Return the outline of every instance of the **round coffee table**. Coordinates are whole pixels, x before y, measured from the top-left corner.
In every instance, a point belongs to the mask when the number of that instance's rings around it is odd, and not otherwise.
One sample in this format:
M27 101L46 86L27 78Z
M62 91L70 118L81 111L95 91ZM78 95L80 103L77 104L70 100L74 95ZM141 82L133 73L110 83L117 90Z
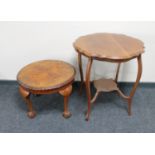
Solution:
M142 64L141 55L144 51L144 46L143 42L135 38L120 34L104 33L95 33L97 34L92 34L80 37L74 43L74 47L78 53L79 71L80 69L81 82L80 93L84 82L83 78L82 63L82 55L88 57L88 61L85 79L86 79L86 89L88 101L88 108L86 118L86 120L88 120L90 116L91 108L91 103L93 103L96 99L99 93L103 91L104 92L117 91L119 94L121 96L128 101L128 114L131 115L131 109L132 99L134 95L142 74ZM129 96L124 95L122 91L117 87L117 82L120 66L121 63L126 62L135 58L136 58L138 63L138 72L136 81L133 87ZM95 85L97 91L96 92L95 96L91 99L90 82L90 74L92 63L95 58L95 60L112 62L114 63L118 63L118 66L115 79L101 79L94 81L94 87Z
M67 63L62 61L54 60L44 60L36 62L30 64L26 66L20 70L17 76L17 80L19 84L19 90L22 96L26 102L28 107L28 111L27 115L31 118L34 118L36 114L35 110L33 108L32 103L30 99L30 95L33 94L37 95L46 94L57 93L57 92L63 96L64 96L64 110L63 115L66 119L67 118L71 116L71 114L68 109L68 99L71 93L72 89L72 84L74 80L75 72L75 71L74 67Z

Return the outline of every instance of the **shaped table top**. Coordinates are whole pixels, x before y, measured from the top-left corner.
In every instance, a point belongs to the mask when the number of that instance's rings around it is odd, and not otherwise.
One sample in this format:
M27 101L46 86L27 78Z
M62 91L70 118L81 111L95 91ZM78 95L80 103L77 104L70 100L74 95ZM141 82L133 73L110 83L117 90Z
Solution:
M77 51L78 52L88 57L103 59L114 61L125 60L131 59L138 56L144 52L144 46L143 42L135 38L127 36L122 34L104 33L95 33L97 34L92 34L84 36L79 37L74 43L74 46Z

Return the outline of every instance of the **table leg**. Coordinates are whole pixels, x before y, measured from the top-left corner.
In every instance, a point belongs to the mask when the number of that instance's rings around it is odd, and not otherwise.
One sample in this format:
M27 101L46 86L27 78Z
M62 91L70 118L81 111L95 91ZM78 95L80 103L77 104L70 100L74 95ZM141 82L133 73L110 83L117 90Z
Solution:
M79 52L78 54L78 63L79 67L80 77L81 80L79 93L81 96L82 91L83 83L84 85L83 75L82 62L82 56Z
M117 84L119 74L120 68L121 63L118 63L116 74L115 81Z
M86 80L85 85L86 83L86 90L87 96L88 102L87 100L88 104L88 107L86 116L86 120L88 121L90 116L91 108L91 97L90 82L90 73L93 60L94 59L90 58L88 60L86 72Z
M139 83L142 73L142 61L141 56L140 54L137 58L138 66L138 71L136 81L134 84L134 85L130 93L130 95L128 101L128 115L131 115L131 111L132 99L135 93L137 87Z
M69 85L68 87L63 90L59 91L59 92L63 97L64 95L64 110L63 115L65 118L69 118L71 115L71 114L68 109L68 100L70 95L72 91L72 85Z
M32 103L30 100L30 92L24 89L23 87L19 86L19 90L22 96L26 102L27 104L28 110L27 114L29 118L34 118L36 115L36 113L33 108Z

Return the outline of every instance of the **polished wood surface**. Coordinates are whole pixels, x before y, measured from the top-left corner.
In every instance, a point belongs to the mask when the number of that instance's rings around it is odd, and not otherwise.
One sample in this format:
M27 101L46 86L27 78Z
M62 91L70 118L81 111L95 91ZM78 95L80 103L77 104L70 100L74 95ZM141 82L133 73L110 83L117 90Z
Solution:
M89 58L88 60L86 72L86 78L85 76L86 82L85 81L86 86L86 90L88 91L86 91L88 102L88 109L86 115L86 120L88 121L90 117L91 109L91 103L90 105L91 100L91 96L90 81L90 77L91 69L93 61L92 58Z
M78 53L78 60L81 80L80 93L84 82L83 77L82 60L82 56L84 56L88 57L88 60L85 78L85 82L87 97L87 101L88 107L87 109L86 120L89 120L90 116L92 103L95 102L96 99L100 92L117 91L119 95L128 101L128 114L131 115L131 111L132 99L135 93L135 92L140 80L142 72L142 61L141 56L144 51L144 46L143 42L138 39L121 34L105 33L95 33L97 34L92 34L80 37L73 44L75 49ZM120 66L123 62L126 62L135 58L136 58L138 63L138 69L137 78L130 93L130 95L126 96L117 86L117 82L119 74ZM95 81L94 84L96 88L96 92L93 98L91 97L90 84L90 75L92 64L94 59L97 60L102 61L106 61L119 64L118 65L116 75L114 79L100 79Z
M93 81L95 82L94 83L95 88L99 91L108 92L113 91L118 89L117 85L113 79L108 79L102 78L98 80Z
M25 89L23 87L19 86L19 91L21 94L27 105L28 109L27 116L30 118L34 118L36 115L36 113L34 109L31 101L30 98L31 93Z
M64 110L63 115L66 119L67 118L71 116L71 114L68 109L68 100L70 95L72 91L72 85L70 85L65 89L59 91L59 92L63 97L64 95Z
M23 86L28 89L37 90L44 90L55 89L60 87L70 82L74 79L75 71L73 67L69 64L65 62L56 60L42 60L44 61L40 61L32 63L26 66L18 73L17 78L18 82Z
M122 34L104 33L95 33L97 34L92 34L80 37L74 42L74 46L77 51L86 56L89 57L104 59L108 60L108 59L113 61L114 60L126 60L131 59L143 53L144 51L144 46L143 42L135 38L127 36Z
M79 64L78 62L79 66L79 69L81 82L80 87L79 93L81 96L82 92L82 88L84 83L83 73L82 62L82 57L80 53L78 53L78 60Z
M94 96L91 101L91 103L94 103L98 96L100 92L105 92L118 91L119 89L117 86L116 82L112 79L108 79L102 78L98 80L94 80L94 87L96 88L96 92Z
M44 61L40 61L32 63L21 69L17 76L17 80L19 84L19 91L22 96L27 104L28 110L27 114L29 118L33 118L37 115L33 107L32 103L30 99L31 94L33 94L37 96L41 94L45 94L58 93L64 97L64 110L63 115L66 119L67 118L71 116L71 114L68 109L68 100L70 95L72 91L72 84L74 80L75 74L75 69L69 64L65 62L56 60L42 60Z

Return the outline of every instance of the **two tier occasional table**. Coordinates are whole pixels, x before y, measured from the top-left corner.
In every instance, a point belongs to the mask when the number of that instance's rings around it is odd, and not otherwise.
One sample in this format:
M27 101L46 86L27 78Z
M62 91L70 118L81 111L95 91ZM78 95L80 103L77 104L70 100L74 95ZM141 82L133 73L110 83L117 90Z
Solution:
M144 51L144 46L143 42L137 39L122 34L102 33L95 33L97 34L92 34L80 37L74 43L74 47L75 49L78 53L78 57L79 67L81 79L81 84L80 91L81 91L84 81L83 77L82 60L82 55L87 57L88 59L87 67L86 71L85 80L86 90L88 102L88 108L86 116L86 120L89 120L91 109L91 103L93 103L100 92L104 92L117 91L119 94L121 96L128 101L128 114L131 115L131 108L132 100L141 77L142 71L142 62L141 55ZM119 71L121 63L126 62L135 58L136 58L138 63L138 72L137 77L129 96L124 95L122 91L117 87L117 81L119 73ZM114 63L118 63L118 66L115 79L101 79L94 81L94 87L95 85L97 91L96 92L95 96L93 98L91 97L90 84L90 74L92 65L93 59L101 61L105 61Z
M28 117L33 118L35 117L36 113L34 109L33 108L32 103L30 99L30 95L33 94L37 95L46 94L57 93L57 92L63 96L64 96L64 110L63 115L66 119L67 118L71 116L71 114L68 109L68 99L71 93L72 89L72 84L74 80L75 72L74 68L69 64L65 62L56 60L42 60L44 61L40 61L32 63L26 66L20 70L17 76L17 80L19 84L19 90L22 96L26 102L28 107L28 114L27 112Z

